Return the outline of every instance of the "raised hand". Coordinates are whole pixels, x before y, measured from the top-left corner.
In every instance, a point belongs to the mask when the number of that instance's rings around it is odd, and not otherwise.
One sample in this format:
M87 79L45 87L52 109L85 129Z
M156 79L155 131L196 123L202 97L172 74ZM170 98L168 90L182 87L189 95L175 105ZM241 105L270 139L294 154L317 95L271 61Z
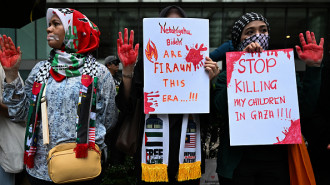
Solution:
M14 66L15 64L21 60L21 54L20 47L18 47L16 48L11 38L6 36L7 35L3 35L2 39L0 36L0 43L1 47L0 54L0 61L2 66L6 68L10 68Z
M3 35L2 39L0 36L0 43L1 47L0 52L0 61L3 68L5 72L6 78L6 82L9 83L15 80L18 76L18 72L20 64L21 58L21 54L20 47L18 47L16 48L11 38L6 36L7 35Z
M321 64L323 57L323 48L324 40L322 37L318 46L317 44L314 33L312 32L306 31L306 34L307 44L302 33L299 34L300 42L302 46L302 50L297 44L296 46L296 50L298 54L298 57L305 62L308 66L312 66L319 67Z
M117 40L117 48L118 56L124 67L133 65L136 63L138 55L139 45L140 44L136 44L134 49L133 50L134 36L134 32L132 29L130 34L129 45L128 42L128 30L126 27L124 30L124 43L123 41L121 32L119 32L119 37Z

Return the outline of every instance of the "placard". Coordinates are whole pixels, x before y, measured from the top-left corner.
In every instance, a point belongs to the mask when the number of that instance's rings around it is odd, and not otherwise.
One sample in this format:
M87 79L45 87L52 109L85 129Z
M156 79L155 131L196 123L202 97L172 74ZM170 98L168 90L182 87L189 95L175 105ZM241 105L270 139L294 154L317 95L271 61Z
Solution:
M143 21L143 32L144 44L143 48L144 60L144 110L145 114L172 114L195 113L209 113L209 77L203 66L205 61L205 57L209 54L209 23L208 19L178 18L145 18Z
M294 144L301 143L301 133L297 91L296 78L293 49L284 49L280 50L270 50L259 53L231 52L227 53L227 85L229 116L230 146L241 145L258 145L281 144Z

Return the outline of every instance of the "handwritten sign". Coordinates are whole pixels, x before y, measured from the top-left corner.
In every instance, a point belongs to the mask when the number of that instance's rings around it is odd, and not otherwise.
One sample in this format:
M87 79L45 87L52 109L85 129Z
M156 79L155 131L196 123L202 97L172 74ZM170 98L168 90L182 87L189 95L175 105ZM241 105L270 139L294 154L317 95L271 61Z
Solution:
M144 44L143 48L144 60L144 110L145 114L168 114L191 113L209 113L209 80L208 75L203 66L205 61L205 57L209 54L209 21L205 19L179 18L145 18L143 21L143 32Z
M260 53L231 52L227 53L227 81L230 133L230 143L232 146L239 145L254 145L277 144L288 144L301 143L300 119L299 114L297 91L293 49L284 49L282 50L271 50Z

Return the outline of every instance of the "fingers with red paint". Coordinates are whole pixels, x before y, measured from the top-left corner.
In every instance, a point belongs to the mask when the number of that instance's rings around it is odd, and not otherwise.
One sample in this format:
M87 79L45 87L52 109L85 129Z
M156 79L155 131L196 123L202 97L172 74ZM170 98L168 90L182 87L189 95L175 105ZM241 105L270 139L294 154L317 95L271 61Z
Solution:
M308 31L306 31L306 34L307 44L311 44L312 42L311 33ZM313 32L313 34L314 34L314 33Z
M6 79L7 83L9 83L14 80L18 77L18 72L20 64L21 59L21 55L22 53L19 46L16 48L11 38L6 36L7 35L2 35L4 36L0 37L0 47L1 45L0 54L0 61L2 66L4 70L6 75Z
M315 37L315 35L313 31L311 34L312 43L315 44L317 44Z
M119 32L119 37L117 40L117 52L118 56L124 67L131 65L133 65L136 63L138 55L139 44L136 44L134 49L133 50L134 36L134 32L132 29L131 32L130 37L128 41L128 30L126 27L124 30L124 41L123 41L121 32ZM128 42L129 40L129 44Z
M129 45L133 48L134 36L134 32L132 29L130 33Z
M2 39L0 36L0 43L1 47L0 54L0 59L2 66L6 68L10 68L14 66L21 58L21 54L20 47L18 47L16 48L11 38L6 36L7 35L3 35Z
M207 71L209 75L209 79L211 80L215 78L220 72L220 70L216 62L214 62L211 58L207 57L204 59L206 59L205 62L204 67L206 71Z
M306 35L307 43L306 42L303 33L300 33L299 36L300 42L302 46L302 49L300 46L296 45L295 47L299 58L305 62L308 66L312 66L319 67L321 64L323 57L323 48L324 40L322 37L318 46L315 38L315 34L312 32L306 31Z
M128 30L126 27L124 30L124 43L126 44L128 41Z
M300 33L299 36L300 42L302 46L305 46L306 45L306 41L305 41L303 33Z

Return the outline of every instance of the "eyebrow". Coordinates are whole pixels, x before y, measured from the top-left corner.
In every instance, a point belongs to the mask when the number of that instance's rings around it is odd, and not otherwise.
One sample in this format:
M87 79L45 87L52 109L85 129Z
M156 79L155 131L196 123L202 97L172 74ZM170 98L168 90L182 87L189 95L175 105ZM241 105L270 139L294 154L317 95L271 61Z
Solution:
M254 27L249 27L245 29L244 32L251 30L254 30L256 28Z
M250 30L250 29L253 30L256 28L252 26L247 28L246 27L245 31ZM267 27L266 25L262 25L257 28L257 29Z

